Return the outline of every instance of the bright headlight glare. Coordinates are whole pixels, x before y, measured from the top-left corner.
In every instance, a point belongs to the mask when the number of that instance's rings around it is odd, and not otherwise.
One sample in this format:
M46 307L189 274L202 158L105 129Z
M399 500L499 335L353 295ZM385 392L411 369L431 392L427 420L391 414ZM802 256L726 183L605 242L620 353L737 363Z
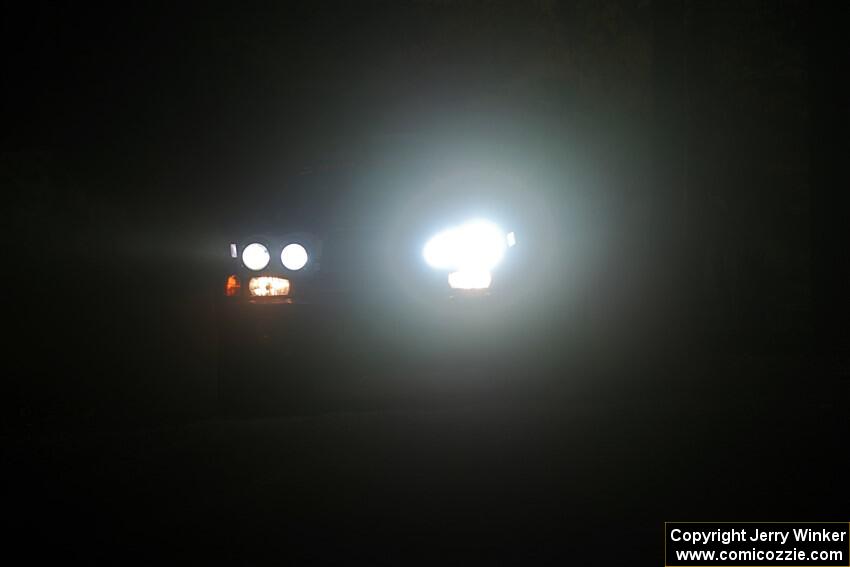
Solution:
M252 297L266 297L285 296L289 295L290 287L290 283L288 279L277 277L265 277L254 277L249 280L249 292Z
M452 289L469 290L480 290L489 288L492 281L492 277L490 271L478 271L468 270L466 271L459 271L450 273L448 277L448 283Z
M306 250L301 244L295 243L291 243L284 247L281 253L281 263L288 269L294 271L300 270L302 268L307 264L308 258L308 254Z
M438 234L430 239L426 244L423 250L423 255L426 261L431 267L439 269L446 269L451 266L453 253L452 246L455 236L455 232L451 230L447 230Z
M250 269L256 271L264 269L269 263L270 257L268 249L263 244L257 243L252 243L245 247L242 253L242 261L245 266Z
M495 224L482 220L473 220L458 227L449 229L439 233L430 239L426 244L423 250L423 255L427 263L431 266L438 269L451 269L460 272L486 272L496 266L502 259L507 246L505 234Z

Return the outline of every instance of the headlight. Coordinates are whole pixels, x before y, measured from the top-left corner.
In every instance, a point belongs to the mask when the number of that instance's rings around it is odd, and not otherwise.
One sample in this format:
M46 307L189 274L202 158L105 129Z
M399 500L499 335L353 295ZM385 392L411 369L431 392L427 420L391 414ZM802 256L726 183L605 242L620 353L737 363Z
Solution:
M428 241L423 250L423 256L428 264L437 269L451 270L447 281L452 289L489 289L492 279L490 271L502 261L508 242L505 233L493 223L483 220L472 220L462 225L442 231Z
M254 277L249 280L249 292L252 297L266 297L285 296L289 295L290 287L290 283L288 279L277 277L267 277Z
M494 224L484 220L473 220L455 228L451 228L436 235L427 242L423 250L423 255L427 263L436 269L448 269L458 271L488 271L495 267L503 258L506 246L506 238L504 232Z
M423 250L423 255L427 263L434 268L449 270L448 283L452 289L477 290L490 288L492 280L491 270L502 260L506 248L510 243L503 231L493 223L482 220L472 220L462 225L440 232L428 241Z
M288 269L294 271L300 270L302 268L307 264L308 258L308 254L306 250L301 244L295 243L291 243L284 247L281 253L281 263Z
M468 270L464 271L453 272L449 274L448 279L449 284L452 289L469 290L480 290L489 288L492 281L492 277L490 271L476 271Z
M263 245L259 243L252 243L245 247L242 254L242 261L245 266L250 269L256 271L264 269L269 264L270 256L267 248Z

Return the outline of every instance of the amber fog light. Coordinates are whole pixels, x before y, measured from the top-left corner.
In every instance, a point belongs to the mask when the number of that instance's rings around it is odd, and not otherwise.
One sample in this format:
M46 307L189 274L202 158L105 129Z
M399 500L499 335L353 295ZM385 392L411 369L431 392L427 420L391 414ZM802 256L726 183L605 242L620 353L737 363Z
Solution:
M249 281L249 292L252 297L277 297L289 295L290 289L290 283L288 279L277 277L263 276L261 277L252 277Z
M226 296L231 297L237 296L241 288L241 283L239 279L236 275L230 275L226 281L225 292Z

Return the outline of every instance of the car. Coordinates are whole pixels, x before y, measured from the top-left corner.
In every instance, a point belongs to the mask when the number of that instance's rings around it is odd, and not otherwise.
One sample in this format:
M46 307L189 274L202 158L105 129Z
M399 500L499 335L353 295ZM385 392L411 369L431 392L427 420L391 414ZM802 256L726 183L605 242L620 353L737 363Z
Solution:
M539 326L547 307L542 295L546 261L545 246L549 211L530 195L522 180L493 167L379 167L373 163L304 170L264 193L266 201L239 217L220 244L221 261L217 282L217 321L219 341L219 404L223 412L295 410L467 398L501 387L541 342L540 335L529 331L531 323Z

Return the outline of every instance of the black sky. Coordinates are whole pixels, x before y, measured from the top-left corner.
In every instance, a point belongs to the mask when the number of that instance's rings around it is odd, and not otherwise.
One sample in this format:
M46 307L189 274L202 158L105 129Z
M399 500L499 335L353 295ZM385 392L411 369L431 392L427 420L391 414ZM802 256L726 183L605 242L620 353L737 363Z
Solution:
M11 205L11 227L24 277L47 289L50 274L67 273L76 297L90 293L90 274L114 274L124 282L145 280L163 259L198 275L233 221L267 195L286 201L289 177L307 169L349 164L401 163L398 156L425 155L460 162L468 155L547 173L546 194L587 230L589 277L601 305L618 292L644 316L677 319L685 328L740 332L740 344L812 346L845 344L840 322L847 319L843 293L847 280L845 169L841 165L846 149L846 46L837 27L847 11L797 2L413 2L307 3L250 7L36 5L4 17L7 119L2 135L3 180ZM70 326L80 315L74 307L46 292L45 313L64 313ZM111 312L86 314L92 324L121 327L128 321ZM29 312L27 327L37 335L41 322ZM157 279L157 297L168 297L167 284ZM145 310L121 298L126 310Z

